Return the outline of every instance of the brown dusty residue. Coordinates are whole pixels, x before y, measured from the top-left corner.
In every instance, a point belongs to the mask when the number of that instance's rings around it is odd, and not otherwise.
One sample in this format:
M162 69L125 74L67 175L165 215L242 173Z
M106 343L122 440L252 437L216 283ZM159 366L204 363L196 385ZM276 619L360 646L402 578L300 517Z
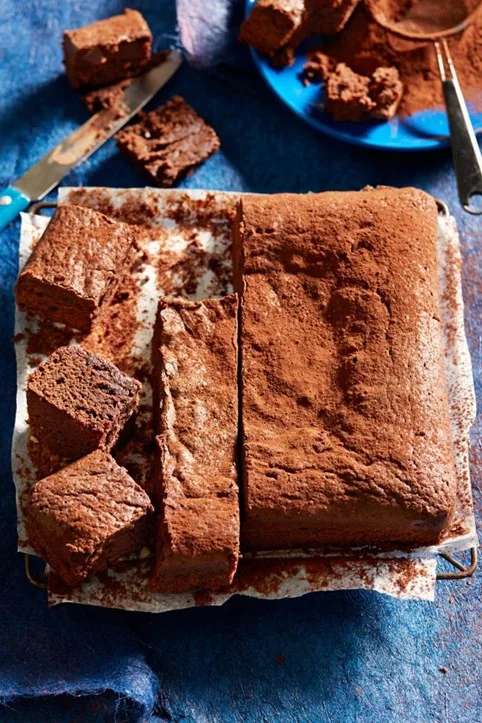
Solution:
M369 18L361 4L344 30L331 41L320 48L338 62L344 62L357 72L369 75L378 65L387 66L394 65L398 68L405 90L398 112L403 116L409 116L422 110L443 106L442 89L433 45L410 42L396 38L385 31ZM482 107L482 89L481 85L482 61L482 9L478 14L474 23L461 35L449 40L452 56L466 99L474 104L478 112Z

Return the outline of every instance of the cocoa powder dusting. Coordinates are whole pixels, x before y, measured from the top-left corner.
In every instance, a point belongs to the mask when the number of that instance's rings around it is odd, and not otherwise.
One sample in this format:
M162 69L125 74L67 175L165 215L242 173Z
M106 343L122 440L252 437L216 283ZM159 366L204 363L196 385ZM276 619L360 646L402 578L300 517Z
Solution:
M424 110L443 106L442 88L437 66L435 52L432 43L424 44L402 40L392 35L376 24L368 15L365 9L360 6L355 11L346 28L329 43L322 46L323 53L333 58L338 62L343 62L362 75L370 75L378 66L394 66L398 68L405 89L399 108L399 113L405 117ZM454 63L467 101L473 103L476 110L482 109L482 90L481 83L482 61L482 8L477 14L473 23L459 36L449 39L449 43ZM313 67L319 47L309 55L307 67L309 73L304 82L319 78L323 73L317 74Z

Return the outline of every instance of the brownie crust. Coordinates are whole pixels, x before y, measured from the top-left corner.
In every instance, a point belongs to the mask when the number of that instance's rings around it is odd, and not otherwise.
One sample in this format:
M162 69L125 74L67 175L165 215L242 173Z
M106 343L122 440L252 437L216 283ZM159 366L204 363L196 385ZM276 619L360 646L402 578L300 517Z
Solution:
M438 290L437 237L437 208L433 199L419 190L383 188L356 193L326 193L315 195L244 196L235 223L234 258L235 282L241 297L241 330L244 497L243 547L253 550L312 547L327 545L406 544L410 546L435 543L453 515L456 485L443 352Z
M112 448L128 420L137 409L141 387L139 382L123 373L114 365L98 356L87 352L79 346L69 346L58 349L29 376L27 384L27 404L31 431L41 444L46 444L50 451L65 459L72 460L86 455L99 447L108 450Z
M158 526L158 542L153 586L160 590L178 592L199 588L216 589L231 582L236 569L239 553L239 513L236 460L238 402L237 383L237 297L233 295L219 300L187 301L180 299L160 302L153 345L155 418L157 423L157 464L156 494L161 510Z
M108 453L98 450L35 484L31 490L26 518L27 533L32 547L54 569L67 585L75 585L92 573L104 570L120 558L139 552L148 540L153 521L153 508L147 495L115 461Z
M145 175L154 186L170 187L189 174L198 166L218 150L220 146L219 138L213 129L179 96L176 96L157 109L143 116L139 123L128 126L115 135L120 149L141 173Z
M104 215L85 207L60 204L18 278L16 289L17 306L24 312L36 314L50 321L64 324L70 329L88 332L103 302L107 302L114 294L123 271L134 261L136 250L133 226L116 222Z
M123 14L114 16L77 29L65 31L63 41L64 61L70 85L75 89L88 86L92 87L112 84L139 73L139 69L149 61L151 53L152 34L144 18L137 10L125 9Z

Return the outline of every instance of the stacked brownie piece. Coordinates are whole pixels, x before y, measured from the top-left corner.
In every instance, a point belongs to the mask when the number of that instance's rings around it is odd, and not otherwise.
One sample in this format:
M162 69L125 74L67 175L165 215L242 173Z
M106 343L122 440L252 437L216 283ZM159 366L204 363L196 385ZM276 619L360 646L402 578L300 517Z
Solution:
M76 346L59 348L29 376L27 394L30 424L39 441L71 463L33 486L26 512L30 543L70 585L111 566L122 556L138 555L155 531L156 549L151 585L155 590L176 593L231 585L242 550L253 552L352 546L413 547L437 543L452 521L457 487L444 361L437 260L438 213L434 199L415 189L378 188L361 192L300 195L243 196L237 205L233 236L234 296L200 301L160 299L152 345L155 467L152 501L115 460L117 440L137 407L140 385L108 362ZM68 259L68 241L59 219L72 216L105 235L107 221L81 208L60 208L22 273L19 284L24 309L38 312L36 288L61 300L43 307L43 313L57 319L77 304L83 311L92 268L92 238L77 248L78 277L69 265L63 278L39 261L58 238ZM130 231L110 221L107 245L117 247ZM95 304L78 314L90 320Z

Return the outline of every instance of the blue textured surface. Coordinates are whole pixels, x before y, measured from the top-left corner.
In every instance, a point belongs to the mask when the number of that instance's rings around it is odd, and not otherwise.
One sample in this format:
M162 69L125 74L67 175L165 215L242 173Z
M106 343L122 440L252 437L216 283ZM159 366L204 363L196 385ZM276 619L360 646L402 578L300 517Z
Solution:
M253 50L254 61L266 81L283 102L293 111L318 130L337 139L354 144L380 150L395 150L407 152L414 152L441 149L449 146L448 137L449 133L447 116L444 110L426 109L406 118L396 115L389 122L341 123L332 120L321 108L323 100L323 84L303 86L300 80L307 57L306 48L313 44L316 46L316 40L305 44L296 53L296 60L292 66L279 70L273 68L268 60ZM482 113L469 104L469 110L474 128L480 129L482 125ZM246 12L248 14L257 0L245 0Z
M0 702L0 721L109 721L114 720L229 721L439 721L473 723L482 721L481 673L482 589L479 574L470 581L439 584L435 603L403 603L369 593L332 593L273 603L237 598L221 609L201 609L156 616L65 606L47 610L44 592L32 588L24 579L22 558L15 553L14 495L9 458L15 399L12 286L16 276L19 223L14 223L0 235L0 562ZM449 153L445 152L402 157L350 147L318 134L279 103L253 71L247 52L238 57L246 66L242 73L225 65L210 75L184 67L158 99L162 101L175 91L182 93L219 132L223 149L184 183L189 186L273 192L358 188L366 184L418 185L446 200L458 216L464 246L467 319L480 403L482 291L480 251L481 221L459 212ZM54 0L0 0L0 136L2 140L0 183L3 188L87 115L61 74L60 31L121 10L119 0L85 0L80 4ZM110 143L65 180L65 184L137 186L143 182ZM129 3L145 14L157 37L174 38L175 16L172 1L148 0ZM480 429L474 431L473 470L477 504L480 508Z

